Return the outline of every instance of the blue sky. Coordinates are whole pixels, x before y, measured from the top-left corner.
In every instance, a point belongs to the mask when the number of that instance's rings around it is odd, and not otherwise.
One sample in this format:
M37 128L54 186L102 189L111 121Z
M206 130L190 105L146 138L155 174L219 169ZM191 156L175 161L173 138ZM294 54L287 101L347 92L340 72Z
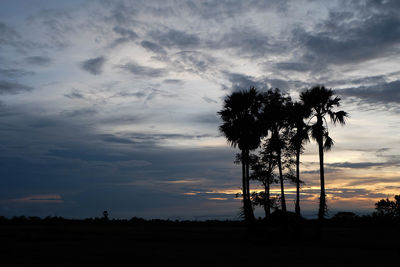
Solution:
M240 189L240 166L232 164L237 150L230 148L218 131L219 121L217 111L221 109L223 98L232 91L255 86L260 90L278 87L297 100L299 92L318 83L334 89L342 99L342 108L351 114L347 126L329 128L336 145L326 156L328 204L331 210L372 210L375 200L400 193L400 128L399 124L400 84L399 48L400 40L400 4L396 1L100 1L11 1L3 0L0 18L0 216L26 215L80 217L101 216L103 210L108 210L111 217L128 218L135 216L150 218L235 218L241 204L234 196ZM318 199L318 158L315 143L310 143L303 156L303 210L315 215ZM287 184L289 203L293 205L293 186Z

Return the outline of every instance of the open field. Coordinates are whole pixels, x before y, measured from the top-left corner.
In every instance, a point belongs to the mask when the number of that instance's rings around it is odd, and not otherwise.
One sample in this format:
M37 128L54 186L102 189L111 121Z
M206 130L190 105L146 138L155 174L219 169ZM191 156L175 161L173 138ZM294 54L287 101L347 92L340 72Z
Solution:
M46 223L42 222L13 224L8 223L0 225L0 236L2 244L0 256L5 266L126 266L142 265L151 263L162 264L180 263L189 265L198 264L207 266L211 264L224 264L235 265L252 264L289 266L295 264L299 266L380 266L398 258L399 253L400 227L395 225L344 225L332 224L326 226L323 242L315 242L312 223L307 223L302 234L296 236L292 231L283 236L278 228L272 229L267 235L262 226L252 235L241 222L161 222L150 223L87 223L82 222Z

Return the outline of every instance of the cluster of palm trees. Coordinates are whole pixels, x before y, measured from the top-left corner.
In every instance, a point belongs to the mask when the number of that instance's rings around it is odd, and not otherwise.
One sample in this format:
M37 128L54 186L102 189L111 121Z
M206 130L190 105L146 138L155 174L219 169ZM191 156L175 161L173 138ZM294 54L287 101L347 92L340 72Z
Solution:
M328 119L334 124L345 124L348 114L344 111L334 111L340 104L340 98L335 95L333 90L317 85L300 93L300 101L294 103L290 96L283 94L279 89L269 90L265 92L259 92L253 87L247 90L233 92L225 98L222 110L218 112L223 122L219 129L231 146L239 148L241 152L237 157L242 166L242 181L243 215L247 222L254 222L253 205L261 203L264 207L266 219L269 215L273 200L270 196L270 185L276 182L280 184L281 193L279 200L281 209L285 214L287 210L284 189L284 180L290 180L296 184L296 192L295 213L300 216L300 162L300 157L304 149L304 145L312 139L318 144L320 169L320 181L321 189L319 203L318 221L322 222L326 213L326 202L324 168L324 152L332 148L333 141L328 132ZM264 192L250 193L250 179L259 180L264 187ZM251 151L257 151L259 154L251 154Z

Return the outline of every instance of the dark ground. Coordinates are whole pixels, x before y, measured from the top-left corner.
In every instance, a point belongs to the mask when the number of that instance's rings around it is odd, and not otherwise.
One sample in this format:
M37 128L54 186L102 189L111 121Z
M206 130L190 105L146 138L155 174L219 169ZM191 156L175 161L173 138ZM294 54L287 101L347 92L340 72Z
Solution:
M262 225L253 233L249 233L244 224L239 222L214 222L128 221L123 222L94 220L90 221L47 221L43 220L23 221L8 221L0 223L1 246L0 251L1 266L143 266L147 264L178 264L208 266L218 264L229 266L256 264L264 266L384 266L392 262L391 266L400 266L400 228L398 224L348 222L344 223L337 223L328 222L325 226L323 242L315 241L314 222L305 222L303 233L296 236L291 228L284 239L279 228L272 228L268 235Z

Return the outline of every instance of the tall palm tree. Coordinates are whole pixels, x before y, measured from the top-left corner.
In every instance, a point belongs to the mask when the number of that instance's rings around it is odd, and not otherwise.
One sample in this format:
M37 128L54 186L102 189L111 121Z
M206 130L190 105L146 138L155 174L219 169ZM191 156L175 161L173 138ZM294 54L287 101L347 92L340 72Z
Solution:
M301 184L300 175L300 156L303 152L305 143L309 142L309 131L310 127L303 121L310 116L309 112L302 103L296 101L291 108L290 117L291 132L292 134L290 139L290 143L291 149L295 150L296 162L296 194L295 211L298 216L302 215L301 214L300 207L300 182Z
M270 132L270 137L267 141L269 145L276 155L277 162L279 173L279 177L281 189L281 207L283 212L287 212L286 203L284 189L284 180L282 164L282 151L285 149L286 143L282 135L284 130L288 125L288 106L290 106L291 101L290 97L283 96L278 88L274 90L269 90L263 94L262 103L263 101L262 109L261 118L263 129ZM265 131L263 135L267 135Z
M242 91L234 92L225 98L223 109L218 112L223 122L223 123L219 128L220 132L224 135L232 147L237 147L241 150L242 176L243 209L245 218L247 222L252 222L255 220L252 206L250 198L249 171L249 152L259 147L261 135L261 128L259 125L259 112L261 103L259 94L253 86L247 91Z
M321 185L320 199L318 216L319 226L319 234L326 210L325 178L324 175L324 151L327 151L331 149L334 143L333 139L329 135L327 120L327 116L334 125L338 123L344 125L348 116L348 113L344 111L334 111L335 108L340 106L340 98L334 95L334 91L332 89L328 89L321 85L317 85L301 93L300 98L304 105L309 111L309 122L313 121L311 128L311 137L317 141L319 152L320 174L320 187Z

